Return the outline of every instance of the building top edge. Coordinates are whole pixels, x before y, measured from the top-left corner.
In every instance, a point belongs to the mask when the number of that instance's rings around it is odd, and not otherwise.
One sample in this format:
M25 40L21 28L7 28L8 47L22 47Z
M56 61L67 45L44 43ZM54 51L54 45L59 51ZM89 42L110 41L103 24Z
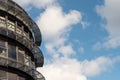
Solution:
M8 6L9 5L9 6L12 6L12 8L15 8L13 10L15 10L15 11L17 10L20 11L22 16L24 16L24 17L19 17L22 18L21 21L23 21L23 23L28 23L26 24L31 29L33 34L34 34L34 41L37 44L37 46L40 46L41 45L41 42L42 40L41 39L43 38L41 37L41 33L39 28L38 25L35 23L35 21L32 20L32 18L28 14L22 7L12 0L0 0L0 2L3 2L4 4L3 4L4 6L0 5L0 8L1 6L7 9L3 11L5 11L8 12L10 15L11 13L9 13L9 11L8 11L8 7L6 7L6 4ZM16 14L13 13L12 15L15 16L18 13L16 12ZM4 7L5 6L5 7ZM11 9L12 10L12 9ZM14 11L13 12L14 12ZM25 18L25 19L24 19ZM26 20L26 21L25 21Z

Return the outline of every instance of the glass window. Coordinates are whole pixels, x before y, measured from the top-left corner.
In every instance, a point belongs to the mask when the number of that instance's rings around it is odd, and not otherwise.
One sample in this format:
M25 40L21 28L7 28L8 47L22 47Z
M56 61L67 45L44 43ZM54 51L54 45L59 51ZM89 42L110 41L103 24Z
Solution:
M6 51L6 49L1 47L0 48L0 56L5 56L3 57L7 56Z
M5 18L0 16L0 27L5 27Z
M5 41L1 40L0 41L0 46L5 47Z
M8 73L8 80L17 80L17 75L13 73Z
M23 49L19 48L18 51L18 62L23 63L24 63L24 55L25 53Z
M32 60L31 62L31 65L32 69L35 69L35 64Z
M0 56L6 56L7 55L5 46L5 42L1 40L0 41Z
M12 31L15 31L15 24L13 22L9 21L8 22L8 29Z
M15 31L15 26L11 24L8 24L8 29L12 31Z
M16 46L13 45L8 43L8 57L12 59L16 60Z
M30 66L30 57L27 55L25 55L25 65Z
M28 33L24 31L23 35L29 39L29 33Z
M16 30L17 34L21 34L20 35L22 34L22 30L18 28Z
M0 70L0 80L7 80L7 73L4 71Z

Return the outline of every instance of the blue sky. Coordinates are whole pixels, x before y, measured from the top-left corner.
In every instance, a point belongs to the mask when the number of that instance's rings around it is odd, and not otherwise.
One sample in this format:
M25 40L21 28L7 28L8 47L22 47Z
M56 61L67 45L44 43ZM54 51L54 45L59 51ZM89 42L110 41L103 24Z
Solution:
M120 75L119 77L120 72L119 68L120 68L120 37L119 38L120 32L120 14L120 5L120 1L118 0L65 0L23 0L13 0L15 1L23 7L36 22L38 25L42 33L42 43L41 47L40 47L45 57L45 62L44 67L37 69L45 76L46 80L120 80Z

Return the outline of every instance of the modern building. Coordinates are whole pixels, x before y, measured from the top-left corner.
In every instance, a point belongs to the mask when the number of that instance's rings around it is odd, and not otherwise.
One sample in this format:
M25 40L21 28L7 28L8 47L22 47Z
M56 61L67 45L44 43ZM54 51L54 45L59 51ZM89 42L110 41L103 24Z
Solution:
M42 53L39 47L41 43L41 34L39 29L35 22L32 20L26 12L26 11L13 1L11 0L0 0L0 80L45 80L45 79L42 74L37 71L36 70L37 67L42 67L44 62L44 58Z

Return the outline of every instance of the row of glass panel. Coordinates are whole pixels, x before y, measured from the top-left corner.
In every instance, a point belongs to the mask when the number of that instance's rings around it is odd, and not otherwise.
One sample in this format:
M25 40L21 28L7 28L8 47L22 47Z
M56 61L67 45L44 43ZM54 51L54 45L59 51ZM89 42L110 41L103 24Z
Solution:
M0 27L6 28L11 31L16 32L18 34L25 36L29 39L30 39L29 32L27 30L27 33L24 29L23 31L23 26L17 24L17 28L15 22L13 22L9 20L7 20L7 28L6 26L6 22L5 17L0 16Z
M4 71L0 70L0 80L24 80L26 79L16 74Z
M32 61L30 56L26 55L29 53L27 52L22 48L17 46L12 43L7 42L2 40L0 40L0 56L3 57L8 58L15 61L27 66L32 67L30 68L35 69L35 65L33 61Z
M13 2L14 1L8 0L0 0L1 6L0 4L0 9L7 12L8 13L9 13L15 16L19 19L24 22L25 25L26 23L27 27L29 24L29 27L31 23L30 19L31 20L25 11L18 5Z

